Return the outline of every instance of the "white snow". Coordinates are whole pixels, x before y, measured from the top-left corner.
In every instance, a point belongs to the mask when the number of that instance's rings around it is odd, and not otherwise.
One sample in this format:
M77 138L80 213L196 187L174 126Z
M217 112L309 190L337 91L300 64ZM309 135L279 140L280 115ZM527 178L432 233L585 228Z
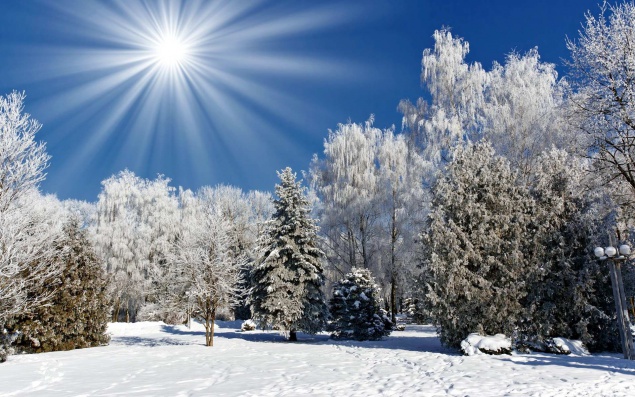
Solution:
M112 341L109 346L64 352L11 356L8 362L0 365L0 396L286 396L437 396L448 395L492 396L505 395L528 396L625 396L635 394L635 363L622 359L620 354L604 354L587 356L538 354L462 356L441 346L432 326L407 325L404 332L394 333L383 341L365 342L331 341L326 334L314 336L299 334L299 343L287 342L275 332L238 332L241 322L219 322L215 334L214 347L204 347L204 326L194 323L192 331L183 326L172 326L161 323L111 324Z
M581 341L566 339L568 338L553 338L553 342L558 348L564 352L567 352L572 354L581 355L588 355L589 353L586 348Z
M476 333L471 333L466 339L461 342L461 348L466 355L471 356L481 354L486 354L481 350L485 350L491 352L499 352L502 350L511 350L511 339L506 337L504 334L497 334L493 336L483 336Z

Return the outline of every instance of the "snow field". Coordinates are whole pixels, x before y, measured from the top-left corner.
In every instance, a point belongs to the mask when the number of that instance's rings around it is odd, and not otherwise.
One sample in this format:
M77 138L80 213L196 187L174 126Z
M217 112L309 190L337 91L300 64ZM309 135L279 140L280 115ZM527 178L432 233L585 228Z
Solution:
M220 322L216 330L215 347L204 347L204 330L201 324L194 324L191 331L183 326L171 326L156 322L129 324L109 324L112 342L109 346L64 352L12 356L8 362L0 365L0 396L315 396L501 396L625 396L635 393L635 363L621 359L619 355L566 356L541 354L502 356L462 356L441 346L433 328L429 326L408 325L405 332L394 332L387 340L372 342L331 341L326 335L311 336L300 334L298 343L287 342L275 332L238 332L241 322Z

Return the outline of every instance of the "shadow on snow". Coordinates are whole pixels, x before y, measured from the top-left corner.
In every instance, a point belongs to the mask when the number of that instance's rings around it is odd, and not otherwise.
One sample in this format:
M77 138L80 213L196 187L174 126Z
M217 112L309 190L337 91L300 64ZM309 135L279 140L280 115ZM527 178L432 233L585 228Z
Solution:
M585 356L551 355L537 353L532 354L524 354L520 356L529 359L524 362L514 360L510 358L503 358L503 361L508 361L518 365L522 365L531 367L544 366L554 366L587 369L593 369L605 372L611 372L629 375L635 375L635 361L630 361L622 358L618 355L610 356L595 355Z

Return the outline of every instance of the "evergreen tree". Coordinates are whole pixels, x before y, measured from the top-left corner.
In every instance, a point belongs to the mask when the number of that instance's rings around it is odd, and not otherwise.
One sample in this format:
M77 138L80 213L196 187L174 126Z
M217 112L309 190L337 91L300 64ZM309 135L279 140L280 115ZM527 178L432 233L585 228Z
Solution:
M586 162L580 161L560 150L553 149L539 157L532 179L531 193L536 203L534 219L538 220L541 251L536 254L540 256L541 271L536 273L534 279L528 279L528 295L524 303L527 309L526 322L521 328L527 336L541 342L550 337L560 337L582 340L590 350L615 350L619 341L614 318L614 307L608 270L592 256L592 249L608 227L603 219L605 203L601 200L604 196L585 188Z
M35 291L40 295L53 292L48 306L38 308L32 312L14 317L8 328L19 332L19 336L15 343L19 349L30 352L45 352L97 346L106 344L109 340L106 330L108 320L109 304L106 294L106 277L99 261L93 251L84 231L79 229L78 220L71 220L65 227L65 237L58 245L57 250L59 254L53 259L53 263L62 268L60 276L43 287L46 291Z
M311 206L304 194L304 188L289 167L278 173L281 183L275 187L278 199L274 201L275 212L261 237L262 254L251 272L252 286L249 300L254 319L258 321L262 327L273 326L283 332L289 332L289 340L293 341L297 340L296 332L301 331L313 334L323 330L328 314L322 289L324 282L322 262L324 254L317 246L317 230L316 221L310 217Z
M330 310L333 320L329 327L333 339L376 340L389 335L392 329L392 323L381 308L380 291L368 269L355 268L333 287L333 297L330 301Z
M519 321L523 319L524 311L521 300L526 296L526 281L536 271L534 261L536 227L532 218L533 202L527 190L516 183L516 177L506 160L495 155L490 143L481 143L457 149L454 153L454 160L448 165L445 176L438 181L435 187L429 228L423 237L425 257L424 264L424 279L427 286L426 302L432 317L438 326L442 343L455 347L470 333L492 334L501 333L512 335Z

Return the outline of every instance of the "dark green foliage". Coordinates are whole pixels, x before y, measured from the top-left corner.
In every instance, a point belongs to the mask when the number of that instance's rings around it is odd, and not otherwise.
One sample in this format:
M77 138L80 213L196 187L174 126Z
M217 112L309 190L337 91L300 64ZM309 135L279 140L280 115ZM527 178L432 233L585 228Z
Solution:
M454 153L454 159L448 166L445 174L434 187L429 227L422 237L424 258L423 277L426 293L423 299L432 319L438 327L441 340L445 345L458 348L462 340L475 331L483 336L504 333L510 337L526 313L521 303L527 292L526 279L533 278L538 266L535 260L537 227L532 217L534 203L526 189L516 184L516 175L511 169L508 161L495 155L491 145L485 142L457 149Z
M107 283L104 272L87 239L84 231L80 230L77 222L71 221L65 228L65 238L58 247L59 254L54 258L54 263L63 267L61 275L44 287L55 292L48 305L37 309L31 313L13 318L8 328L18 332L19 336L14 343L17 349L28 352L44 352L66 350L104 345L108 343L110 337L105 333L109 316L109 303L105 294Z
M278 199L274 201L276 211L267 225L260 242L262 253L251 273L251 287L249 300L253 317L261 327L271 326L290 334L290 339L294 340L296 331L301 331L313 334L321 331L325 325L328 313L322 289L324 282L322 263L324 254L317 246L317 227L314 220L309 217L311 207L303 192L300 182L296 182L295 176L289 167L279 174L281 183L275 187Z
M330 301L330 312L333 320L328 329L332 332L331 337L335 339L376 340L389 335L392 329L392 323L381 308L380 290L373 280L370 270L361 268L353 268L351 272L343 279L335 284L333 288L333 297Z
M540 226L539 254L540 272L534 273L534 279L527 278L528 294L522 303L527 308L526 321L518 325L525 335L545 343L555 336L582 341L592 351L614 350L619 348L619 339L616 327L614 306L607 264L600 264L593 256L592 251L598 237L611 228L607 219L602 219L602 195L584 188L581 184L586 170L562 151L553 150L542 155L535 171L531 191L536 203L534 215Z

